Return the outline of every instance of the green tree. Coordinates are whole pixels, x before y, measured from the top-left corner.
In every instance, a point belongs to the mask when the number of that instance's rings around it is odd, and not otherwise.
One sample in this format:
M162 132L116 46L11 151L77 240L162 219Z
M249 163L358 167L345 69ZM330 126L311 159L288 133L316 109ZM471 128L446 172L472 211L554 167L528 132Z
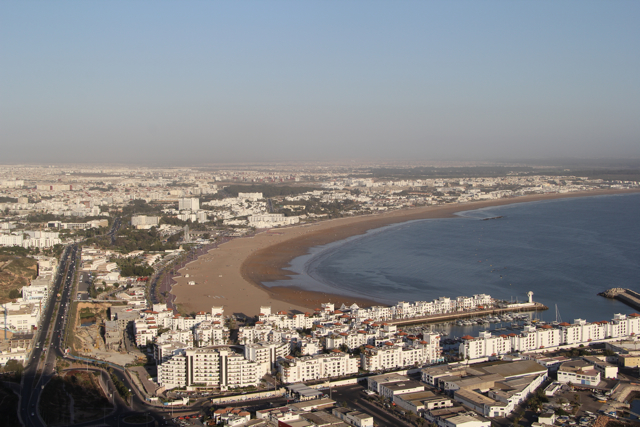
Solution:
M4 372L11 372L15 373L16 377L21 377L22 374L24 370L22 363L14 359L9 359L5 365L4 370Z

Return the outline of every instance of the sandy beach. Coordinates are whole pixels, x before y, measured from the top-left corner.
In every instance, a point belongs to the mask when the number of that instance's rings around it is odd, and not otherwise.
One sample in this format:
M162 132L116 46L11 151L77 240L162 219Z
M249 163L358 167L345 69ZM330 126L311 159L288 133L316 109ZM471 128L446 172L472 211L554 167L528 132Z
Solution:
M262 283L289 279L291 272L286 270L292 259L307 254L310 248L326 244L364 233L368 230L411 220L451 217L458 212L486 207L572 197L578 197L637 192L633 190L603 190L583 192L525 196L505 199L403 209L381 214L341 218L263 231L252 237L237 238L225 243L203 255L180 270L172 291L183 311L209 311L212 306L223 306L226 314L258 315L260 306L271 306L273 311L311 312L323 302L333 302L338 306L343 303L350 304L354 302L363 307L378 304L371 300L303 290L292 287L264 287ZM195 281L195 286L187 283Z

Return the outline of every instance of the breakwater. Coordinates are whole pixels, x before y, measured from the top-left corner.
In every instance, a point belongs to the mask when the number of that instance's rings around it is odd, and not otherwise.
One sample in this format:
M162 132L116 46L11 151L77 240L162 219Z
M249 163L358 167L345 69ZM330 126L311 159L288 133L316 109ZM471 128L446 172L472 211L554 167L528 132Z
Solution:
M612 288L598 294L599 295L611 299L615 299L624 303L628 305L633 308L640 310L640 293L637 292L630 289L620 288Z
M535 302L530 305L525 305L514 307L507 307L480 309L472 310L468 311L438 314L402 319L398 319L386 321L384 322L393 325L407 325L418 324L439 323L466 318L470 318L504 314L514 312L527 312L548 310L548 307L540 303Z

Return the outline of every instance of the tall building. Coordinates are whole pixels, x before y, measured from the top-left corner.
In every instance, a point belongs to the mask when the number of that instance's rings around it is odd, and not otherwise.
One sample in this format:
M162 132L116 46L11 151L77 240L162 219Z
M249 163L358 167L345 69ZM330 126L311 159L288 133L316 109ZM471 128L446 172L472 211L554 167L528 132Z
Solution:
M199 199L197 198L180 198L178 202L179 203L178 210L181 211L185 210L194 211L198 211L199 209Z
M241 354L236 353L227 347L207 347L207 348L186 349L183 354L175 355L158 366L158 383L168 389L196 384L208 387L218 387L223 391L236 388L252 386L257 386L261 378L258 362L249 361Z

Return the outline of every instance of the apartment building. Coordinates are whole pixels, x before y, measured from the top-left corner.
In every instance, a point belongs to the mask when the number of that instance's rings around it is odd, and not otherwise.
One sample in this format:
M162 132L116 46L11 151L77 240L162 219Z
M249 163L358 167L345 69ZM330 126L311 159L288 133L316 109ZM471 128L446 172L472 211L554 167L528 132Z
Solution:
M278 367L283 382L288 383L301 382L326 378L332 378L355 374L358 372L359 364L358 358L352 357L345 353L335 350L328 354L322 354L314 356L307 356L296 358L289 355L284 358L279 360Z
M489 332L480 332L478 337L464 336L459 348L460 354L466 359L470 360L504 355L513 352L528 352L538 350L555 348L563 345L576 346L582 344L586 345L591 342L617 338L624 339L640 334L640 315L634 313L629 315L615 314L613 320L589 323L582 319L575 319L573 325L566 322L561 323L556 326L544 325L538 327L531 325L526 327L520 334L512 333L506 335L494 336Z
M179 199L178 200L178 210L181 211L185 210L188 211L192 211L194 212L199 210L200 203L198 198L181 198Z
M278 359L284 358L290 354L290 346L288 342L276 343L261 342L244 345L244 357L248 360L257 363L260 377L261 377L275 369Z
M227 347L210 347L184 350L183 354L175 355L159 365L158 370L158 383L168 389L194 385L218 388L223 391L230 389L252 386L257 386L261 379L257 363L245 359L242 354L236 353Z
M439 340L439 336L434 334L429 341L422 340L410 345L395 344L389 341L379 347L375 347L371 345L366 345L364 350L361 354L361 369L370 372L393 369L404 367L419 366L435 363L441 359Z

